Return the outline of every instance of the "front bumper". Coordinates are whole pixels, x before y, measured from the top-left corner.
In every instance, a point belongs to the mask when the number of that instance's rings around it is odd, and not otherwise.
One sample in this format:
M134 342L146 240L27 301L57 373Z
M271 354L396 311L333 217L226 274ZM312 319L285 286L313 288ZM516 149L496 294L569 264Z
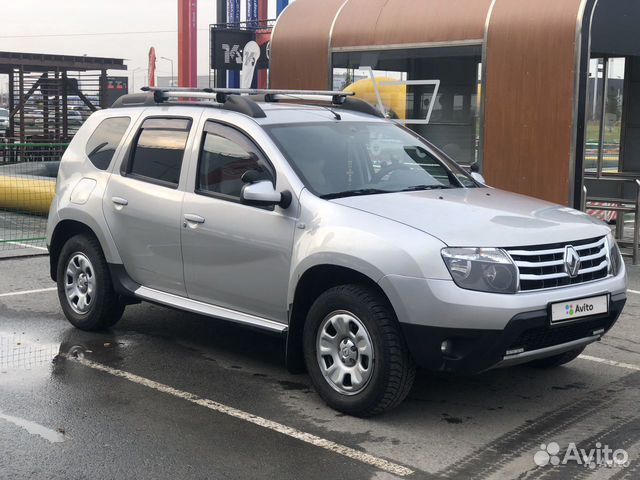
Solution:
M466 373L475 373L499 366L507 366L557 354L580 347L597 340L612 327L619 316L626 301L627 278L624 268L618 275L594 282L575 285L569 287L504 295L462 290L453 281L422 279L398 276L386 276L379 283L389 298L401 324L409 348L417 364L430 370ZM609 314L584 318L551 326L547 309L549 304L605 294L610 294ZM453 355L445 356L441 351L442 341L450 339L454 346Z
M421 367L436 371L471 374L497 367L516 365L540 358L556 355L578 348L598 340L615 324L626 302L626 294L620 294L611 297L609 314L583 318L574 321L551 325L547 309L515 315L503 330L487 330L433 327L402 323L402 328L406 341L416 363ZM441 351L441 343L446 340L450 340L453 346L452 353L445 356Z

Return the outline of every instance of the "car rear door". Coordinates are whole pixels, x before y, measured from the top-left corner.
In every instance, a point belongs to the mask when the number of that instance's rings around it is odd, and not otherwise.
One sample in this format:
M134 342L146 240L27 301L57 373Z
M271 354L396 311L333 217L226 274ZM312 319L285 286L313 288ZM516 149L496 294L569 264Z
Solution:
M146 116L140 123L119 167L112 175L103 198L103 212L127 272L133 280L143 286L186 297L180 240L181 230L181 209L184 193L180 187L184 183L193 140L192 127L196 120L190 113L194 109L171 109L172 115ZM178 110L186 110L183 115Z

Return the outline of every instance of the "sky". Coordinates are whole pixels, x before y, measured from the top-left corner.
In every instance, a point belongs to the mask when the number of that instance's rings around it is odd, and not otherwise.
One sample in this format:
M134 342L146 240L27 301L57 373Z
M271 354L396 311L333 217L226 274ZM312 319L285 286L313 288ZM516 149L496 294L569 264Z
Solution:
M141 85L147 68L149 47L155 46L158 57L166 57L174 60L174 70L177 77L177 0L2 0L2 27L0 31L0 51L98 56L125 59L130 73L137 68L141 69L136 73L136 85ZM216 0L198 0L198 75L209 75L209 39L208 26L216 21ZM157 74L163 76L171 76L171 62L158 59ZM269 0L270 19L275 15L275 0ZM241 16L245 18L245 0L241 0ZM125 32L156 32L134 34Z

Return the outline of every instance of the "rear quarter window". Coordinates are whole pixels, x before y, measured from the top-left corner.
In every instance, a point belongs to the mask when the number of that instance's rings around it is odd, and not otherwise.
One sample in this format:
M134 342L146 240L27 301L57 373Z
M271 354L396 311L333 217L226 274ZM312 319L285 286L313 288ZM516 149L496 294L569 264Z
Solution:
M86 155L94 166L101 170L108 170L117 148L122 140L132 120L128 117L115 117L103 120L93 133L87 142L86 151Z

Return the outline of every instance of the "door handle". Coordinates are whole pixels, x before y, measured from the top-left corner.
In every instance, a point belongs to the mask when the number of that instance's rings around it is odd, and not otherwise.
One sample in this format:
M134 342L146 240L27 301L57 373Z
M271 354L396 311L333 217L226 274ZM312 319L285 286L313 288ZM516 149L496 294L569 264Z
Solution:
M125 199L120 197L112 197L112 202L116 205L123 206L127 206L128 204L128 200Z
M198 215L192 214L186 214L185 213L184 218L187 222L199 224L204 224L206 219Z

